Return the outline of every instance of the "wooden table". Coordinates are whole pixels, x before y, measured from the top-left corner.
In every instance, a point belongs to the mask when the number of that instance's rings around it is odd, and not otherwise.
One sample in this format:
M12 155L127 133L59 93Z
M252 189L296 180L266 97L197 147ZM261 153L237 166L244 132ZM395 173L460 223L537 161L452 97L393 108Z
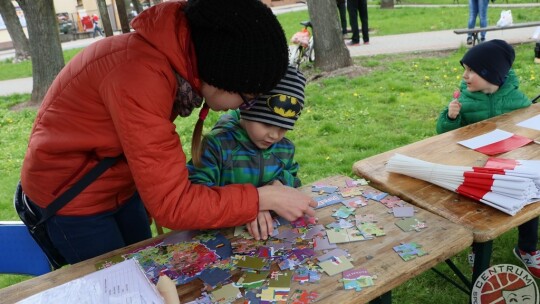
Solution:
M516 126L519 122L540 114L540 104L535 104L530 107L511 112L503 115L439 135L356 162L353 166L353 171L358 175L370 180L373 186L398 196L411 203L448 219L472 231L474 236L475 260L472 283L478 278L479 274L489 267L491 256L492 240L511 229L540 215L540 204L528 205L513 217L495 209L427 182L400 174L390 173L385 170L385 165L389 158L397 153L435 163L449 165L472 166L484 166L488 156L462 146L457 142L487 133L497 128L533 139L540 137L540 131ZM497 157L526 160L531 159L540 159L540 145L531 143L523 147L497 156Z
M341 274L330 277L325 273L321 274L321 281L317 284L305 284L301 286L294 281L291 286L291 291L299 288L319 292L318 303L366 303L370 301L374 303L391 303L391 290L411 278L431 268L437 264L451 257L471 245L473 240L471 232L439 216L418 208L416 217L426 222L428 227L420 231L404 232L393 223L397 220L392 214L388 213L389 209L380 203L371 200L367 206L357 209L357 214L374 214L379 220L378 225L384 228L387 235L370 240L342 244L338 246L348 250L352 257L354 266L365 268L373 275L377 275L375 286L367 287L358 292L350 290L344 290L342 283L337 280L342 278ZM98 262L112 256L131 251L167 236L163 235L158 237L108 253L103 255L53 272L0 290L0 297L3 303L12 303L46 289L53 287L95 271L94 265ZM407 262L403 261L393 250L394 246L400 245L401 242L417 242L430 254L419 257ZM179 286L178 290L183 303L194 299L200 295L201 284L198 279L188 284ZM329 206L317 210L317 216L320 224L326 225L336 220L331 216L333 207ZM319 184L345 186L346 176L336 176L316 182ZM311 186L305 186L301 190L314 196L319 194L311 192ZM233 229L224 229L225 234L230 236Z

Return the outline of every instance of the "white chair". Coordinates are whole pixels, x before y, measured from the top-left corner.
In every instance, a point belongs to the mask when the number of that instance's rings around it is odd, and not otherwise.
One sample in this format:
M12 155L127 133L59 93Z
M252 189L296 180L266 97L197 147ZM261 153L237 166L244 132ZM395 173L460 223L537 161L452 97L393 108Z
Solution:
M30 234L26 226L20 221L0 221L0 273L7 274L22 274L38 276L50 272L52 269L46 256Z

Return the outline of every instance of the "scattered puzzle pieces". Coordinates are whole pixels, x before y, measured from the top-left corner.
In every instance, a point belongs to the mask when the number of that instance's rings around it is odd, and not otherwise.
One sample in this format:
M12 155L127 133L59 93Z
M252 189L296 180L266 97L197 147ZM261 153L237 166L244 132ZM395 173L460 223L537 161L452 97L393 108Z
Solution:
M408 261L415 258L417 256L422 256L427 254L428 253L423 250L422 251L422 246L415 242L411 242L413 243L404 243L398 246L393 247L394 251L396 251L404 261Z

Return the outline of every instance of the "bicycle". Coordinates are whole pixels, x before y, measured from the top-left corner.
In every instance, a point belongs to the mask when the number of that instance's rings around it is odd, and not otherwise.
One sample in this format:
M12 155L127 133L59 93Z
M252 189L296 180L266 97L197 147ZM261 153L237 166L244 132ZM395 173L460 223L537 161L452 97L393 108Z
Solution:
M305 27L301 31L294 34L291 39L291 42L297 46L291 58L291 65L299 69L301 64L307 60L312 63L315 60L314 43L313 37L308 29L313 27L310 21L304 21L299 23Z

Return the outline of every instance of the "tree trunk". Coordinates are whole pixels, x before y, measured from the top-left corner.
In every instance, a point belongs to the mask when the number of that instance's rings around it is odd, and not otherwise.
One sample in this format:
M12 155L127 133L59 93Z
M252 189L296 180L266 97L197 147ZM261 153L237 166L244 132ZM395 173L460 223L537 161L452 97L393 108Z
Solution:
M101 20L105 34L106 38L107 37L113 36L113 32L109 15L106 2L105 0L97 0L98 7L101 18Z
M117 11L121 26L122 32L123 33L129 33L130 31L129 20L127 14L125 2L124 0L116 0Z
M313 27L315 58L315 66L324 71L332 71L341 68L351 66L353 63L348 50L344 42L338 17L338 12L335 0L307 0L309 16Z
M381 2L380 7L382 8L393 9L394 7L394 0L381 0Z
M33 87L30 103L36 104L40 104L50 85L65 64L59 36L58 23L55 11L53 0L42 0L38 1L30 0L17 0L25 15L30 44L30 52L32 60L32 65Z
M142 12L142 8L139 1L137 0L131 0L132 3L134 8L138 15L139 14Z
M0 0L0 14L6 26L6 28L11 39L15 50L15 57L14 62L17 62L27 60L30 58L30 48L28 40L24 32L21 24L16 12L16 10L11 1L12 0Z

